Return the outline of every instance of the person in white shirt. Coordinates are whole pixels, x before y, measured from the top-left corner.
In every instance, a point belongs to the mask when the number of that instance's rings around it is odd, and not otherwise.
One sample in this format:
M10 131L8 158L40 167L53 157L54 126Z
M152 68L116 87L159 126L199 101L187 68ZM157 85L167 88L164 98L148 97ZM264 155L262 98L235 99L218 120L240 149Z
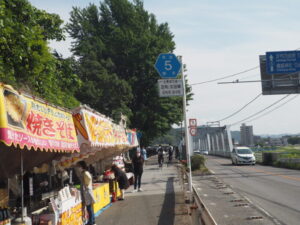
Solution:
M78 168L79 167L81 174L81 191L83 203L85 204L89 215L89 219L87 225L95 225L95 217L94 213L93 204L95 203L95 199L93 195L92 180L92 176L88 170L88 168L85 162L83 161L81 161L77 163Z

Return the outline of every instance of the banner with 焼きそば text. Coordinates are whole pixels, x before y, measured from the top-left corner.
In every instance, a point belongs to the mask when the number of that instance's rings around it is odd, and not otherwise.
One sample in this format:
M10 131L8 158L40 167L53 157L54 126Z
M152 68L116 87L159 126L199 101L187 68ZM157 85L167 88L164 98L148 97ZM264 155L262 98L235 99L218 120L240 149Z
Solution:
M70 152L79 151L78 143L72 116L72 114L63 109L58 108L54 106L51 106L41 100L35 100L32 96L23 95L15 91L11 86L1 84L0 89L0 140L9 146L14 145L15 147L19 146L22 150L25 146L29 149L51 151L62 152Z

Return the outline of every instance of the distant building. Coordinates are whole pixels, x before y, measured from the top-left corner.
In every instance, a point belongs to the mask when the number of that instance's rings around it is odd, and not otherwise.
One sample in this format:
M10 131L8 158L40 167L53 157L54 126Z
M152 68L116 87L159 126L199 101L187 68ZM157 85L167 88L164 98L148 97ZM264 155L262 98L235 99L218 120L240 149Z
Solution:
M281 138L282 140L283 145L286 146L288 145L288 137L285 136Z
M240 128L241 138L241 140L240 145L247 146L254 146L254 139L253 130L253 126L245 126L247 125L243 123Z
M268 138L269 145L272 146L284 146L288 145L287 138L285 137L281 137L283 138Z
M262 144L263 142L263 140L261 136L255 135L254 136L254 145Z

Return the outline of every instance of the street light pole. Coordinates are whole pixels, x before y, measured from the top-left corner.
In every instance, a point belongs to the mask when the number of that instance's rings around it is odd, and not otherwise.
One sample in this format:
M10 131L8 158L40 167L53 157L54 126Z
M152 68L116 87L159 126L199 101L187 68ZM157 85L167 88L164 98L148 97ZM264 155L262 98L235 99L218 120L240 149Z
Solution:
M181 62L182 82L183 84L183 109L185 128L185 137L186 153L187 163L189 172L188 176L188 180L189 190L191 194L192 192L192 181L191 164L190 153L189 142L189 138L188 125L186 111L186 90L184 74L184 69L182 61L182 56L179 56L179 59Z

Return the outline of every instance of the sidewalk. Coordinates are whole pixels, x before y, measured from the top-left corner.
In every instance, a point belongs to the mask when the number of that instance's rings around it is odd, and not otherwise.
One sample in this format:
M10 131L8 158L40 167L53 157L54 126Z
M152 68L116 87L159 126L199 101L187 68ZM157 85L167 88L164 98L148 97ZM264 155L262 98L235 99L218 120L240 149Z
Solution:
M169 166L165 164L162 170L158 169L157 158L154 156L148 160L147 164L144 168L144 172L142 178L142 186L143 192L130 193L134 190L132 186L126 191L125 200L113 203L111 207L98 216L96 220L97 225L186 225L190 224L190 220L184 200L183 194L180 186L175 163Z

